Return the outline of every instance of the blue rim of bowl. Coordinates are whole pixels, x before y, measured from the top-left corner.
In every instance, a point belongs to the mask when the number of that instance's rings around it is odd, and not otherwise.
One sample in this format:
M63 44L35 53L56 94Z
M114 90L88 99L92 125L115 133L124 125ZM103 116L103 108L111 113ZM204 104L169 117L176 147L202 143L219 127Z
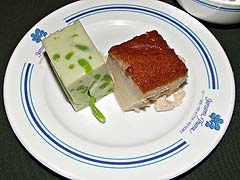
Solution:
M216 5L211 3L208 3L204 1L200 0L191 0L194 2L203 6L213 9L221 11L234 12L240 12L240 8L226 7L221 6L221 3L220 5Z

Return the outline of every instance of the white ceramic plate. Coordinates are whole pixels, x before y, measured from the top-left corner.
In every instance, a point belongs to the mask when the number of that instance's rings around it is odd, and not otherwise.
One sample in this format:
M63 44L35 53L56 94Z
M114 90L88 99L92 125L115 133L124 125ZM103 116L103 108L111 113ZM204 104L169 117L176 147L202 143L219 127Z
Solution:
M16 48L9 62L4 81L4 100L7 114L11 125L16 135L28 151L42 163L51 169L62 175L72 179L94 180L99 179L122 180L126 179L143 180L168 179L180 175L198 163L212 151L224 134L229 124L234 106L235 90L233 75L229 62L221 46L213 36L204 26L184 12L167 4L157 1L135 0L94 0L77 2L66 6L52 13L39 22L25 35ZM182 104L172 111L164 112L155 112L153 106L139 113L131 112L122 113L113 95L109 95L98 102L97 105L107 118L107 122L103 124L99 123L93 116L89 108L76 113L66 99L54 76L44 55L44 49L41 43L43 38L75 21L80 20L99 50L105 55L111 46L129 39L150 30L156 29L176 52L185 58L189 73L187 83L184 87L186 94Z

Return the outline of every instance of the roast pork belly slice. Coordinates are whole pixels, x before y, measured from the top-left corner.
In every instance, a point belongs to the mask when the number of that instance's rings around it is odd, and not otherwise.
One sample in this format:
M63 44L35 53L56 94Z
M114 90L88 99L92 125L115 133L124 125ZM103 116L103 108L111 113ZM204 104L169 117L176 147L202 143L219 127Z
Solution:
M174 92L186 81L188 69L186 67L184 63L174 51L174 50L169 47L166 42L158 32L154 30L141 35L119 45L116 45L110 48L107 62L107 66L113 76L114 84L114 92L116 99L123 111L128 111L133 110L137 111L148 106L162 95L169 95Z

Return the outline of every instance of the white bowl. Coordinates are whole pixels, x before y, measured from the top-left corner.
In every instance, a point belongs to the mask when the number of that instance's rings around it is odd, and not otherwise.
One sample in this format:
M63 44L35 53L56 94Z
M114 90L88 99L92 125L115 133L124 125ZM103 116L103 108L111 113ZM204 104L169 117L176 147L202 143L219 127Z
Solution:
M240 23L240 0L212 0L177 0L178 3L188 12L194 16L202 20L213 23L220 24L233 24Z

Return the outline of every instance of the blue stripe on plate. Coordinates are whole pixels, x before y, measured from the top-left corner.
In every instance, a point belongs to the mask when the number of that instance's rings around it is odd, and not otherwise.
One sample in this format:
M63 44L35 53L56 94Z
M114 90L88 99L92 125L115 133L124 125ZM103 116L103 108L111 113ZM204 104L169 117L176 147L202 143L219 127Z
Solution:
M111 5L107 5L97 6L82 10L69 16L65 18L64 17L65 22L70 24L75 21L79 19L81 19L91 15L102 13L118 11L125 12L131 12L144 14L152 16L162 20L170 24L176 28L186 36L193 44L197 49L201 56L204 63L207 74L208 80L208 85L209 89L219 89L219 84L217 72L213 59L207 48L198 36L189 28L181 22L175 18L165 13L158 10L142 6L125 4L109 4Z
M24 111L30 123L34 129L47 143L58 151L70 158L89 165L105 168L116 168L120 169L133 168L145 166L159 162L167 159L179 153L185 149L189 146L186 141L181 139L169 146L159 151L145 155L136 157L128 158L109 158L97 156L86 153L85 154L81 151L76 152L75 149L64 143L58 139L47 129L39 118L35 109L31 95L31 79L34 65L29 63L25 63L22 70L21 77L20 88L21 100Z
M240 8L230 8L219 6L212 4L199 0L191 0L194 2L206 7L217 10L221 11L236 12L240 12Z

